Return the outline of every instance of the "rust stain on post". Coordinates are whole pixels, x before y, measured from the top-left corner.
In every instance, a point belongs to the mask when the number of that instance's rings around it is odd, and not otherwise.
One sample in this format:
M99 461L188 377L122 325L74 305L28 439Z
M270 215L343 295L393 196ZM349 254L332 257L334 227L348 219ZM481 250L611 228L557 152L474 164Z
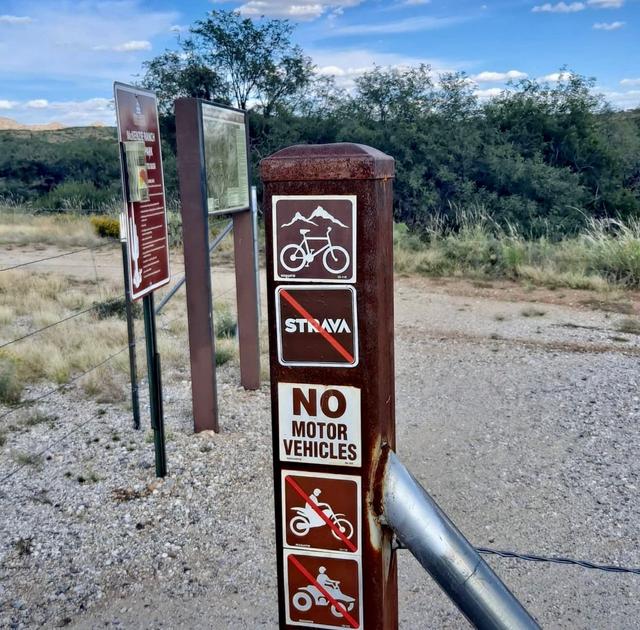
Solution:
M323 557L321 551L299 552L291 546L291 536L282 530L291 526L283 503L282 482L283 471L314 476L321 481L336 477L360 479L362 537L357 541L363 589L347 606L351 606L349 626L371 630L395 630L398 626L396 557L391 548L391 532L378 521L381 473L385 446L395 448L393 313L393 251L392 186L395 160L375 149L363 145L343 143L328 145L299 145L280 151L261 162L267 242L267 279L270 353L279 606L281 628L318 627L348 627L345 620L332 617L326 606L314 602L304 614L299 611L308 603L301 588L284 585L299 564L310 575L315 568L314 557ZM356 465L346 459L323 462L303 456L295 460L286 455L297 437L287 441L283 432L291 426L301 428L307 416L296 416L285 393L297 386L306 393L330 386L333 391L358 392L358 437L360 448ZM337 316L336 290L355 291L356 338L347 334L344 322L351 322L347 316ZM352 200L355 208L355 248L352 252L345 237L338 246L331 239L350 227L349 213L335 214L342 211L337 199ZM282 307L281 293L287 292L307 315L318 320L313 327L301 315L297 324L287 303ZM342 360L327 344L325 365L320 338L333 334L333 344L350 350ZM284 365L277 351L284 345L285 355L296 356L294 364ZM346 552L342 557L346 585L352 561ZM321 247L329 249L322 271L316 253ZM297 362L307 349L316 359L306 364ZM273 224L280 207L287 208L286 219ZM324 567L326 573L343 571L335 563ZM343 421L350 435L353 429L353 416ZM299 217L291 213L290 205L299 200ZM285 244L277 239L290 239L289 249L283 254ZM293 414L299 423L288 423L287 413ZM330 484L319 498L330 497ZM290 352L292 341L299 344L297 352ZM355 259L355 278L348 265ZM322 334L313 329L319 326L325 328ZM328 219L327 208L335 208ZM316 294L325 291L326 300ZM342 312L349 306L342 300Z

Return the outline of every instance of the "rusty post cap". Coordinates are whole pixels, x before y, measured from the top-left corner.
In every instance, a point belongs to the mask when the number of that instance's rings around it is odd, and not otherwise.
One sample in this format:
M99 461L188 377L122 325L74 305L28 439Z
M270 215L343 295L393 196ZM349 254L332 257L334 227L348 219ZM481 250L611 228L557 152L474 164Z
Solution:
M333 180L356 179L365 180L394 178L394 162L393 158L374 148L365 145L353 143L336 143L319 145L295 145L281 150L260 161L260 172L264 182L286 181Z

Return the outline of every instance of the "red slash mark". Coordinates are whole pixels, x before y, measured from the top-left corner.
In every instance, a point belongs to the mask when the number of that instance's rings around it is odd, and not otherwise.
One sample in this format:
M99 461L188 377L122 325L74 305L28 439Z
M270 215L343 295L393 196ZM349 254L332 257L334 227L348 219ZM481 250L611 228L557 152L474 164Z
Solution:
M322 594L342 615L354 629L360 628L360 624L350 615L344 606L328 593L328 592L307 570L292 554L288 558L306 579L316 587Z
M307 494L291 477L287 476L285 480L300 496L324 521L339 538L340 538L350 551L355 552L358 550L355 546L336 525L330 519Z
M280 294L299 314L303 316L316 331L321 334L326 341L344 358L350 363L354 363L354 358L347 349L343 347L340 343L323 328L318 323L306 309L285 290L281 290Z

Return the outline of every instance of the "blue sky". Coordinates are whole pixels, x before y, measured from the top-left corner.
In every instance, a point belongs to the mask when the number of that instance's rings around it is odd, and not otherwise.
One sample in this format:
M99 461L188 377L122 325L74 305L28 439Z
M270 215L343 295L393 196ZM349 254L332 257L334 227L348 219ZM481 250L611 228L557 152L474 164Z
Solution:
M113 80L129 81L140 72L142 62L175 45L176 34L213 8L236 9L249 16L288 17L297 24L294 38L314 60L320 73L335 75L338 82L348 88L356 76L374 65L395 66L430 63L435 70L465 70L475 81L478 94L484 99L504 88L506 79L523 77L557 79L557 71L564 65L577 72L596 77L598 88L616 107L640 106L640 0L571 0L546 2L542 0L297 0L193 1L83 0L0 0L0 114L26 123L58 121L67 124L114 123L110 100Z

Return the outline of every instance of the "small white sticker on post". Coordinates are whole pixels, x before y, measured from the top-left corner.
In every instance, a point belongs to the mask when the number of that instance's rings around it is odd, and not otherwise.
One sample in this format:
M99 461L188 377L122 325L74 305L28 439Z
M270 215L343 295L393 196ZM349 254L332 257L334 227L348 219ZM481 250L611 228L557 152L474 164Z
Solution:
M359 388L347 386L286 383L278 383L279 437L280 461L358 467L362 465L361 438L361 405Z

